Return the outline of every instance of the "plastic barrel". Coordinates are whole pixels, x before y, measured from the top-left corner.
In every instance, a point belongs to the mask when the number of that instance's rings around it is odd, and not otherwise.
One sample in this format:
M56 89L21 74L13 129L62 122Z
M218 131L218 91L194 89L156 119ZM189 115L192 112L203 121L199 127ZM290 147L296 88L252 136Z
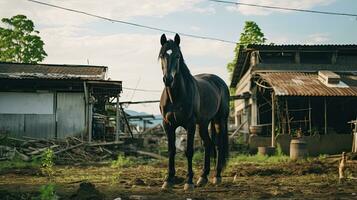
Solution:
M290 143L290 157L292 160L296 160L306 158L308 153L307 150L307 142L302 139L292 139Z

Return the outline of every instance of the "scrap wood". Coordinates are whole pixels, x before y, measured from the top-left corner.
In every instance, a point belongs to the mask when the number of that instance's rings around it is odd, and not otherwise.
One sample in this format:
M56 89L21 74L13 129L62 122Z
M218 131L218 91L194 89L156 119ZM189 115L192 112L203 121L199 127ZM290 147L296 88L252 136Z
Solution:
M76 145L75 145L61 150L54 152L55 155L69 150L79 147L85 144L86 143L81 143Z
M149 152L138 150L133 152L140 154L141 155L149 156L153 158L159 159L162 160L160 159L164 159L166 158L160 155L155 153Z
M15 150L14 148L15 154L19 155L20 159L24 161L30 161L31 160L30 157L20 152L15 148Z
M124 144L124 142L122 141L116 141L112 142L108 142L94 143L89 143L86 145L92 147L101 146L106 146L115 145Z
M37 149L27 154L32 155L38 154L47 150L48 149L52 149L60 146L58 145L53 145L49 147L45 147L43 148Z

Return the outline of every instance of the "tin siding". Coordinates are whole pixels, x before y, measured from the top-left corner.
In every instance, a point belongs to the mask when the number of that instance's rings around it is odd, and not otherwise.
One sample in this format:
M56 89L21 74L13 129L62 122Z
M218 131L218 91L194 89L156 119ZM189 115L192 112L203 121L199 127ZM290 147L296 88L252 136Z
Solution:
M74 136L79 135L85 131L85 108L84 93L57 93L57 138L64 138L70 136Z

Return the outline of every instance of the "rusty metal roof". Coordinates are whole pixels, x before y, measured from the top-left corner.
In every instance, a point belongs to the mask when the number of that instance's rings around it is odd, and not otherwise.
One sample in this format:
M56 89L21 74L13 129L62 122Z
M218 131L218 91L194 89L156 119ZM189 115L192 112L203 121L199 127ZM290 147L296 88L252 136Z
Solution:
M0 78L15 79L71 79L94 80L104 80L106 75L107 67L103 66L78 65L65 65L43 64L32 64L14 63L0 62Z
M238 55L238 59L233 71L230 87L236 87L241 78L248 69L250 64L245 62L250 57L250 52L255 50L264 51L316 51L327 52L325 51L334 52L339 51L350 50L357 51L357 44L316 44L312 45L304 44L286 44L280 45L254 44L250 44L245 47L241 45L237 53ZM350 68L347 65L346 68ZM284 64L286 63L281 63Z
M326 85L319 80L317 73L286 72L275 72L271 73L256 73L274 89L275 95L280 96L357 96L357 73L342 74L338 74L341 76L341 80L340 84L336 85Z
M350 50L348 49L356 50L357 46L356 44L310 44L283 44L279 45L275 44L274 45L262 44L249 44L246 49L265 50L315 50L320 51L327 50L331 51L342 50Z

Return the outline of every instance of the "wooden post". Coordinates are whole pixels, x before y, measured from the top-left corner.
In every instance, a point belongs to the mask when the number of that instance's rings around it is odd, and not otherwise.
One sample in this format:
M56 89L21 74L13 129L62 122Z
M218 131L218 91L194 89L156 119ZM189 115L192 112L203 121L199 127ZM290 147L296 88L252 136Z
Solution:
M271 103L272 109L272 126L271 133L272 131L271 146L274 147L275 147L275 95L273 91L271 94L272 105Z
M324 97L324 123L325 121L324 127L324 131L326 135L327 133L327 108L326 97Z
M252 97L251 95L252 100L251 111L251 125L257 125L258 123L257 115L258 111L257 104L257 88L255 88L257 87L253 88L252 93Z
M309 131L311 136L312 134L312 119L311 114L312 116L312 112L311 108L312 110L311 105L311 100L310 96L308 100L309 108Z
M121 130L120 129L120 113L121 109L120 108L119 99L120 95L118 93L117 97L116 108L116 130L115 141L118 141L119 139L119 135Z
M85 132L87 133L89 132L89 128L88 123L89 123L88 116L88 110L89 110L88 106L89 108L88 104L89 106L88 101L89 101L88 96L88 91L87 86L85 80L83 83L85 102L85 114L84 112L85 116ZM84 135L82 132L81 137L82 142L84 139Z
M93 98L91 95L89 98L88 119L88 142L91 142L92 140L92 128L93 112Z
M286 119L288 130L288 134L291 135L291 134L290 119L288 105L287 97L285 97L285 101L286 111L286 117L287 121Z

